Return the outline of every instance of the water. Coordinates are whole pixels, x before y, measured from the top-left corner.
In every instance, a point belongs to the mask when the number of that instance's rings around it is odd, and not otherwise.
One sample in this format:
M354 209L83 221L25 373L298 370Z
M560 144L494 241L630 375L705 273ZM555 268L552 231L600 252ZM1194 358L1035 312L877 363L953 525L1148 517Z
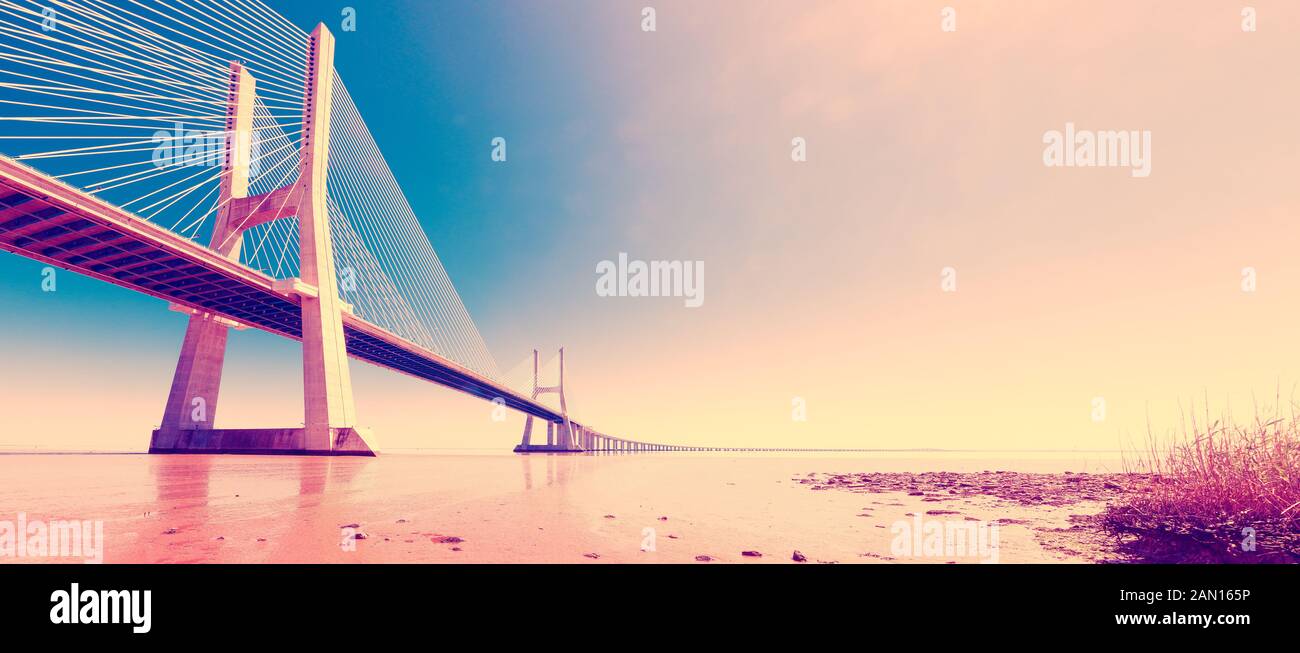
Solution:
M1031 472L1120 471L1119 455L1111 452L1046 452L1009 454L996 452L754 453L677 453L566 455L526 455L464 450L386 454L376 458L111 454L0 454L0 518L103 520L106 562L693 562L698 554L733 561L743 549L771 552L758 562L787 561L795 548L814 560L862 562L864 553L887 549L887 525L918 505L904 497L811 490L796 480L814 472L1013 470ZM1030 543L1008 548L1034 561L1040 554ZM463 543L436 544L433 537L462 537ZM888 509L869 504L885 497L899 504ZM1010 515L1005 505L980 518ZM366 539L348 538L353 523ZM859 516L870 507L873 518Z

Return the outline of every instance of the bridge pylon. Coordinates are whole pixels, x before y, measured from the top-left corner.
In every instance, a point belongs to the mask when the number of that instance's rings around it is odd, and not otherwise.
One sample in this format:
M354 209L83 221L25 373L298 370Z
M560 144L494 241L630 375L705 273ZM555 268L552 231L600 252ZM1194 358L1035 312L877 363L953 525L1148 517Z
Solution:
M262 453L330 455L375 455L363 432L357 428L342 318L346 306L339 298L328 214L327 180L333 77L334 37L322 23L309 36L298 178L293 184L261 195L248 197L256 81L243 64L232 62L227 107L227 153L210 248L238 262L244 232L251 227L287 217L298 216L301 278L275 281L275 289L296 299L301 307L301 338L303 349L304 423L295 428L213 429L229 327L235 324L226 318L194 308L173 307L191 314L160 429L153 432L150 453Z
M517 453L544 452L582 452L587 450L585 435L586 431L583 427L575 425L568 417L564 386L564 347L559 348L559 374L558 383L553 386L539 386L539 351L533 349L533 378L531 398L535 402L540 395L549 393L558 394L560 402L562 421L558 423L547 421L547 444L533 444L531 440L534 418L531 414L527 416L520 444L513 449Z

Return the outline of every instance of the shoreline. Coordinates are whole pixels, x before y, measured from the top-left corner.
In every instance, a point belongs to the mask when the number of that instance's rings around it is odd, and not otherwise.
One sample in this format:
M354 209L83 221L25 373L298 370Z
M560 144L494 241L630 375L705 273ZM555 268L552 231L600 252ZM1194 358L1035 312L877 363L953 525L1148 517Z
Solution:
M798 481L813 491L837 490L867 495L900 493L937 506L955 502L979 506L979 512L1020 512L1022 517L999 517L992 523L1024 525L1034 531L1034 537L1046 549L1091 563L1174 563L1287 564L1300 562L1300 538L1283 524L1264 521L1237 523L1230 519L1200 520L1190 524L1183 520L1135 517L1131 499L1142 499L1158 479L1147 473L1080 473L1042 474L988 470L977 473L929 472L910 473L810 474ZM1051 524L1043 518L1059 508L1070 508L1069 528ZM927 516L962 516L964 511L935 508L924 511Z

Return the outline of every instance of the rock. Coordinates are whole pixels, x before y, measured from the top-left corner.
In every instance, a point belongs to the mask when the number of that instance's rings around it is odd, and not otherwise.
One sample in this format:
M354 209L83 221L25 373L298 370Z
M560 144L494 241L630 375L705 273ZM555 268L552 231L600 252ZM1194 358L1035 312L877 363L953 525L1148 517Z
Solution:
M364 533L360 532L358 532L353 535L354 539L358 540L362 540L367 539L368 536Z
M661 516L657 519L660 521L668 521L668 517L666 516Z
M747 551L742 551L741 555L747 557L762 557L763 554L760 552L752 550L745 550Z
M600 555L596 553L587 553L583 556L592 559L599 559Z
M714 558L708 555L695 555L695 560L699 562L709 562L714 560Z
M463 550L461 547L453 547L450 550L455 552L459 552Z
M608 514L604 515L604 518L609 519L614 519L616 518L615 515L611 514Z
M435 543L450 543L455 544L464 542L465 540L456 536L434 536L430 540Z
M176 528L169 528L162 533L162 534L167 535L172 535L177 533L178 532Z
M352 524L348 524L342 525L341 524L340 529L347 528L351 528L353 529L360 528L360 524L356 523L350 523Z
M792 561L802 563L807 561L806 557L799 551L794 549L792 556Z

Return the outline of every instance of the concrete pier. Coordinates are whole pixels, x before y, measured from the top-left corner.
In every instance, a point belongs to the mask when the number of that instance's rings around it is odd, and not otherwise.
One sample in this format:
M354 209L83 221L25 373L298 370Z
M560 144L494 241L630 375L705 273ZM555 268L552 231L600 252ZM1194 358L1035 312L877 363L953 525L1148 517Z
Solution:
M354 428L330 428L329 433L329 447L314 449L306 429L301 427L278 429L210 429L163 432L159 430L154 431L150 454L280 454L305 455L372 456L376 454L366 442L367 431Z

